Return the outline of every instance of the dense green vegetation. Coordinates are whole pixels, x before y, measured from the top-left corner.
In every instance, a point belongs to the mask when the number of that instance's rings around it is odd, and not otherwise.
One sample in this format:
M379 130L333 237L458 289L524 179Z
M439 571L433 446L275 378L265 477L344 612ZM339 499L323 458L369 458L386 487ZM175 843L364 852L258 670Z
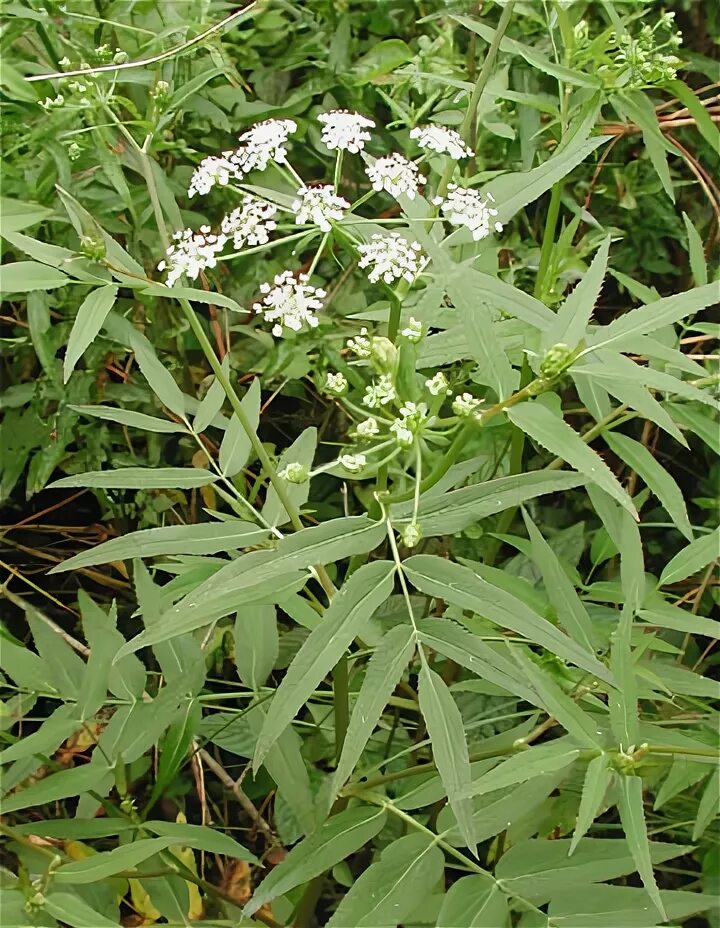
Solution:
M3 691L0 920L4 928L162 925L495 928L718 928L718 604L718 334L720 211L720 12L706 0L256 0L243 9L222 0L3 0L0 73L3 139L0 266L2 394L0 687Z

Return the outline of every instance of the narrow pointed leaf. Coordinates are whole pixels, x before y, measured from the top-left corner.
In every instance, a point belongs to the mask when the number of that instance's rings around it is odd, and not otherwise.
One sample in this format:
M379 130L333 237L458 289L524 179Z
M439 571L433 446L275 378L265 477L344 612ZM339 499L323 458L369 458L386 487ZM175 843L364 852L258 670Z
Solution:
M219 379L215 377L207 392L198 406L193 419L193 430L198 434L204 432L211 424L221 410L226 398L224 389ZM229 361L230 355L226 354L221 365L226 377L230 370Z
M644 445L627 436L617 432L606 432L603 437L611 449L628 465L637 473L661 503L675 524L685 537L692 541L693 535L682 492L673 478Z
M415 632L410 625L399 625L387 632L376 649L370 661L350 719L340 758L333 776L329 802L332 802L353 771L387 703L415 649Z
M634 338L639 335L646 335L685 318L717 302L720 291L719 283L711 283L678 294L674 294L633 310L621 316L609 324L596 330L590 342L595 349L607 347L611 345L617 350L634 350Z
M118 919L110 920L95 910L76 893L51 892L45 900L43 907L48 913L72 928L117 928Z
M505 928L509 924L510 912L505 895L492 877L478 874L463 877L452 884L445 897L437 921L437 928L446 928L451 925L455 928Z
M63 366L63 372L64 382L67 382L78 361L100 331L107 316L115 302L118 290L116 286L108 285L91 291L80 306L76 316L68 339Z
M68 407L78 413L96 418L114 422L147 431L159 433L186 433L187 429L181 424L130 410L101 405L94 406L90 405L72 405Z
M573 743L565 738L525 750L503 762L496 767L473 782L468 792L468 796L479 796L542 776L549 773L565 770L575 763L580 754L580 749L569 746Z
M703 535L681 550L664 568L658 582L658 586L673 584L696 573L720 557L720 527L713 532Z
M589 614L554 551L537 528L527 512L523 509L523 516L532 546L533 558L542 572L545 589L549 599L555 609L559 621L565 628L570 636L591 653L594 653L595 634Z
M610 239L609 235L601 245L586 273L566 299L558 311L555 323L543 336L543 344L547 348L559 343L565 344L574 349L584 337L591 317L601 291L607 268Z
M580 840L589 830L595 819L602 810L605 796L613 774L605 754L600 754L591 760L587 767L574 831L569 850L570 855L574 852Z
M429 836L422 834L410 834L392 843L383 851L379 861L370 865L361 875L342 899L340 904L328 923L328 928L376 928L380 926L405 922L412 912L417 911L442 877L444 865L444 857L441 851Z
M699 840L712 822L720 813L720 775L714 772L709 777L698 806L696 819L691 837L694 842Z
M571 662L611 684L612 677L602 663L562 632L515 597L484 580L468 568L431 555L416 555L405 561L403 567L412 584L425 593L442 600L476 612L501 627L509 628L533 642L542 646L563 659Z
M54 871L54 881L58 883L83 884L92 883L104 880L121 871L134 868L145 860L175 843L175 838L160 837L140 839L107 852L100 853L62 865Z
M268 531L250 522L234 521L203 523L195 525L176 525L137 531L112 539L67 560L53 568L49 573L59 573L113 561L137 558L148 558L163 555L206 555L237 550L263 543L268 537Z
M293 848L284 860L263 880L244 910L245 916L251 916L263 906L298 886L307 882L346 858L365 845L378 833L385 823L386 813L384 809L364 806L350 809L332 817L312 835Z
M272 701L256 747L254 766L256 770L269 750L324 678L333 668L376 610L392 592L395 569L394 563L384 561L375 561L360 567L335 596L320 625L311 632L290 666Z
M632 774L618 777L618 807L626 839L644 886L654 903L660 915L661 920L665 921L667 917L654 876L643 803L643 787L641 778Z
M508 410L507 414L513 423L541 446L566 461L574 468L584 474L624 506L632 515L637 516L632 501L603 460L586 444L572 427L539 402L525 402Z
M134 330L130 337L130 346L135 354L136 361L149 385L160 401L164 405L182 419L185 419L185 403L182 392L172 376L158 358L152 345L144 335Z
M523 675L527 678L542 700L547 712L557 720L576 741L584 747L601 747L603 739L592 714L581 709L579 705L559 687L551 675L536 664L520 649L514 648L513 653Z
M459 828L472 854L476 853L476 840L474 836L472 802L467 797L471 781L470 763L462 716L447 686L441 677L427 666L427 662L423 658L420 671L418 692L420 708L428 730L432 746L434 762L439 772Z
M251 449L251 442L249 437L237 416L233 414L222 441L219 451L219 466L226 477L234 477L246 465ZM257 430L260 414L260 380L256 378L241 401L241 405L248 419L253 431Z

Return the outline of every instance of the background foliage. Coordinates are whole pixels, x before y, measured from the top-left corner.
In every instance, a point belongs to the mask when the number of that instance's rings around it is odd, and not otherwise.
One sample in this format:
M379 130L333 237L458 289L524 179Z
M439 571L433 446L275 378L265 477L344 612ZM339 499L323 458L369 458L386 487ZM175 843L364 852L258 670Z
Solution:
M3 820L2 919L5 926L206 925L602 926L717 925L717 582L718 528L717 328L719 205L718 8L706 2L519 0L514 5L434 0L261 0L242 11L218 0L6 0L0 51L2 112L2 553ZM309 268L319 240L303 236L271 250L223 259L182 294L165 288L157 268L173 230L217 223L235 200L224 187L191 201L186 192L194 168L260 119L288 116L298 122L291 162L305 181L332 181L333 159L321 143L317 115L341 106L375 119L371 158L396 150L417 158L409 129L429 122L465 131L476 153L457 167L455 179L493 193L505 231L480 242L428 222L431 194L449 180L447 158L429 158L427 199L376 197L362 224L343 218L311 270L328 294L319 329L276 341L250 311L262 283L286 269ZM323 389L327 371L345 372L356 405L373 367L352 365L344 343L364 325L382 336L400 308L426 327L419 345L400 335L390 369L407 401L438 371L482 401L480 425L448 420L438 441L356 474L332 463L353 438L351 407ZM405 293L367 284L348 240L389 226L417 237L430 260L429 273ZM343 161L343 192L353 201L368 189L360 158ZM277 473L296 461L320 471L310 482L288 484ZM268 171L252 181L270 197L287 190Z

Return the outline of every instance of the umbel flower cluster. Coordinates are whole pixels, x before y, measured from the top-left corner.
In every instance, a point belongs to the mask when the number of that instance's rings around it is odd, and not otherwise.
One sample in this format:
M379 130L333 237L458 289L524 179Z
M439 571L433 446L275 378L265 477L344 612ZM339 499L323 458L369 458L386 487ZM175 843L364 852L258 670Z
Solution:
M363 155L370 194L384 192L393 197L415 198L427 180L416 163L396 152L375 159L363 152L375 125L371 119L356 113L338 110L318 115L322 144L336 156L335 183L305 184L288 160L289 141L298 128L293 119L271 119L258 123L240 135L238 148L205 158L194 171L188 189L189 197L208 194L215 186L231 189L239 195L239 205L225 216L216 230L204 224L197 230L177 230L158 269L165 271L169 287L185 278L196 280L204 270L214 268L228 245L238 254L272 246L280 223L322 236L319 249L306 274L288 269L261 286L261 297L252 307L269 325L276 338L317 326L326 293L310 283L311 274L334 227L353 215L355 208L368 199L367 193L353 206L338 189L343 154ZM343 240L350 243L360 269L365 271L370 282L391 288L400 284L407 289L422 275L429 263L419 244L397 231L373 235L368 243L357 239L347 224L343 227ZM446 195L434 198L440 219L454 227L467 227L476 241L502 229L491 200L471 189L450 185ZM444 155L456 161L474 154L455 130L433 125L411 129L410 137L421 150L421 157ZM293 199L258 195L257 188L245 189L247 176L273 168L294 191Z

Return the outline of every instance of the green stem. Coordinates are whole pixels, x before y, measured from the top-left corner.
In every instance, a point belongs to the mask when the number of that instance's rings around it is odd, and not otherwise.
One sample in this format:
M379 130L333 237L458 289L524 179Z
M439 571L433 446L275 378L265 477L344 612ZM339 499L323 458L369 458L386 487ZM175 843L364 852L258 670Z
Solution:
M511 20L515 0L509 0L504 8L473 90L462 126L461 133L466 143L474 150L476 140L472 138L472 128L476 121L477 111L482 95L492 75L495 62L500 46ZM454 171L455 162L448 158L448 162L441 178L438 188L438 196L444 196Z
M489 408L481 415L467 421L458 431L448 450L433 471L420 483L420 492L424 493L437 484L455 462L465 446L469 435L475 426L481 426L497 415L525 400L549 388L552 381L534 380L511 396ZM392 497L385 494L382 503L396 503L408 501L414 498L415 488Z
M397 295L393 294L390 299L390 312L389 316L387 337L391 342L395 343L400 325L401 311L402 304L401 300Z
M559 182L553 185L546 220L537 275L535 283L534 296L539 299L545 291L545 278L549 265L554 243L555 231L561 203L562 183Z
M229 380L197 316L187 300L179 299L178 301L214 373L222 387L251 444L254 451L287 513L294 528L299 531L303 526L298 510L289 497L285 483L279 476L264 446L257 435L249 420L238 395Z
M349 689L347 656L343 655L333 670L333 694L336 760L338 762L344 745L349 722Z

